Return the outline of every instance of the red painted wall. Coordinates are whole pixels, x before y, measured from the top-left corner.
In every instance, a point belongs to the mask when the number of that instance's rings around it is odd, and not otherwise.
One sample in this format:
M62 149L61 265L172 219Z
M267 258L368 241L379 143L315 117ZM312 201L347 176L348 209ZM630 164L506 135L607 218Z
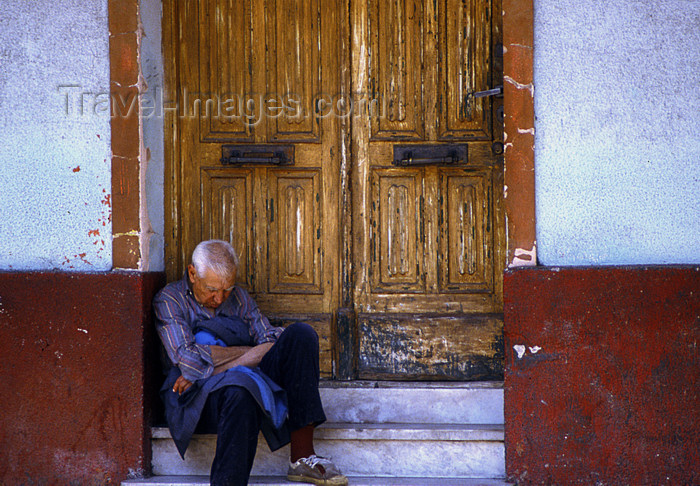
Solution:
M150 302L155 292L164 282L164 275L116 272L88 274L38 273L0 273L0 374L3 390L0 399L0 484L86 484L117 484L130 474L144 473L150 466L150 447L147 440L151 402L154 398L157 355L153 350L157 339L151 323Z
M689 485L700 482L700 267L667 267L583 268L523 268L506 272L504 285L506 366L505 379L506 468L510 479L522 484ZM514 346L526 347L520 358Z

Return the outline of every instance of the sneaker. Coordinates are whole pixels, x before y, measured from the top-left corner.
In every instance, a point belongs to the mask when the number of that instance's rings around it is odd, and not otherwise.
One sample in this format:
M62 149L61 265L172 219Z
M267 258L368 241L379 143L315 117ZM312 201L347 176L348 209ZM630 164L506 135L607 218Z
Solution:
M311 483L318 485L339 486L344 486L348 484L348 480L340 471L329 459L314 455L300 459L295 462L290 464L287 475L288 480L293 481Z

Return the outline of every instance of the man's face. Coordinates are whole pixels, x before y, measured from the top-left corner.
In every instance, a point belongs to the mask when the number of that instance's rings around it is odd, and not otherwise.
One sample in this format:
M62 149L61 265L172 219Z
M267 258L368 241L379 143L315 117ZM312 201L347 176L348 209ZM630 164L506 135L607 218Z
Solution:
M213 310L219 307L229 296L234 288L235 278L235 270L230 280L222 278L209 269L205 269L203 276L199 277L194 266L191 263L188 267L188 274L192 287L193 292L196 300L205 307Z

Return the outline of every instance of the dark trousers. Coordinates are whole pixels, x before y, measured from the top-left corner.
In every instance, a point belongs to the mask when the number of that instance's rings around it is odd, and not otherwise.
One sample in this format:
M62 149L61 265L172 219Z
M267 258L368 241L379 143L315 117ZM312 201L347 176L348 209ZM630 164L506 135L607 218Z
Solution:
M212 466L210 479L212 486L234 486L247 484L255 455L262 417L262 412L248 391L238 386L226 386L210 394L202 414L199 430L218 433L216 451ZM309 424L318 425L326 420L318 390L319 376L319 349L318 336L312 327L302 322L297 322L287 327L278 340L262 360L259 366L262 371L287 392L289 416L287 424L292 432Z

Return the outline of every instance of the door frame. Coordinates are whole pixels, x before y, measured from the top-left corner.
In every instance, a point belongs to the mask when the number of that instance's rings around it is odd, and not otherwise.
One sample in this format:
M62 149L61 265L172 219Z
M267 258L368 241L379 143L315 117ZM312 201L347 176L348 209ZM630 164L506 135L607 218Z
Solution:
M506 246L506 268L537 265L536 235L535 184L535 147L534 76L533 72L534 60L534 9L533 0L502 0L503 16L504 128L504 165L505 169L504 192L507 237Z

